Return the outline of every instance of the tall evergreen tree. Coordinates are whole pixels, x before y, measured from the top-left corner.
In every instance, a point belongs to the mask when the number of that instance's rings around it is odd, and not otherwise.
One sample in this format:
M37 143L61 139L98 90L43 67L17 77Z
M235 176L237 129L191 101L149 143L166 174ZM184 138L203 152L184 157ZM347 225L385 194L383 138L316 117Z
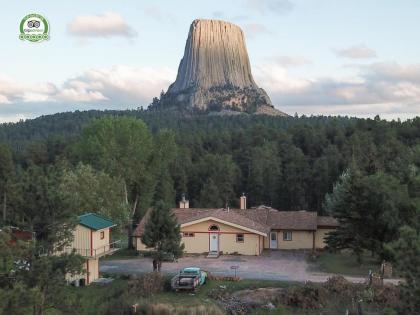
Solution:
M406 281L406 282L401 285L403 290L401 296L403 303L401 303L401 314L418 314L420 309L420 233L413 228L408 226L404 226L399 231L399 238L386 246L386 248L390 254L397 268Z
M173 255L174 258L178 258L182 256L184 246L181 242L181 238L180 227L176 219L169 206L163 202L158 202L155 207L151 211L150 216L149 216L143 233L141 239L146 246L153 249L153 256L157 263L158 271L160 271L161 263L166 255Z
M1 218L1 222L6 225L7 219L8 188L11 178L14 171L14 167L13 163L11 150L8 146L4 144L0 144L0 188L1 214L2 212Z

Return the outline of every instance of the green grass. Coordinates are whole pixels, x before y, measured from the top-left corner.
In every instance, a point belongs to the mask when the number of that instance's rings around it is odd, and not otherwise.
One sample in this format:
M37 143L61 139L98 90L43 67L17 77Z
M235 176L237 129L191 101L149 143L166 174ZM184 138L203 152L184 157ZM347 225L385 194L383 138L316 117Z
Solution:
M101 260L109 260L126 259L135 258L139 257L139 253L138 251L134 249L122 248L114 253L114 254L106 256L101 258Z
M378 257L372 257L370 254L366 253L362 255L362 264L357 263L357 257L352 253L347 251L343 251L338 253L331 253L326 251L319 254L321 255L310 261L310 270L352 276L359 276L364 277L368 275L369 270L372 270L374 272L378 272L380 268L380 263Z
M264 280L242 280L238 282L222 281L209 280L206 284L202 286L195 292L184 292L166 291L148 297L126 296L123 298L131 303L156 304L168 304L177 307L208 305L219 307L215 301L208 297L209 292L214 289L224 286L226 291L231 292L247 289L266 287L287 287L291 285L291 282ZM84 314L96 314L98 310L98 306L112 299L123 299L118 296L127 289L128 281L123 279L117 279L105 286L94 284L89 286L76 288L72 287L68 287L69 293L79 297L80 311Z

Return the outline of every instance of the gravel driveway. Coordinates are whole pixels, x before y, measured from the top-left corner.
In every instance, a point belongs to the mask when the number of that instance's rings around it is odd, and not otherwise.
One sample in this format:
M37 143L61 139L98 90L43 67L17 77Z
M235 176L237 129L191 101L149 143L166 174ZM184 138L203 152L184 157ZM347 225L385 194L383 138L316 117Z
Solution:
M306 253L302 251L264 251L261 256L243 256L223 255L216 259L211 259L204 256L184 257L177 262L164 262L162 265L162 272L169 274L176 274L181 268L192 266L197 266L216 275L234 275L234 270L231 269L232 266L240 266L237 270L237 275L244 279L259 279L292 281L305 282L303 281L322 282L326 281L332 274L319 273L308 271L308 265L306 261ZM142 273L152 271L152 259L140 257L138 258L116 260L104 260L100 261L100 272L119 273ZM352 282L362 282L366 279L355 277L345 277ZM395 283L399 280L390 280L386 281Z

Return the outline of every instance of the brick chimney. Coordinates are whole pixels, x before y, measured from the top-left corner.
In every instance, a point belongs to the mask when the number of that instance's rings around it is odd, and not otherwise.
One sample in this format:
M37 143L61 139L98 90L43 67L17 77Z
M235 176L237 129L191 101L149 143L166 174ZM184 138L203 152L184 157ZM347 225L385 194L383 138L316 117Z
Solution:
M184 209L188 209L189 207L189 200L186 200L185 195L186 194L182 194L182 198L179 203L179 208Z
M244 193L243 193L241 197L240 198L240 209L243 210L247 209L246 197Z

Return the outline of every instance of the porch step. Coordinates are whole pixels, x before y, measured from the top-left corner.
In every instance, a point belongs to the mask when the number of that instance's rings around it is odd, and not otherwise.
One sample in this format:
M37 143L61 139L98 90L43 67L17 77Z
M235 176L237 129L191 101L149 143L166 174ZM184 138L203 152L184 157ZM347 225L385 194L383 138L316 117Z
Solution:
M219 252L215 251L210 251L207 256L206 258L218 258L219 256Z

